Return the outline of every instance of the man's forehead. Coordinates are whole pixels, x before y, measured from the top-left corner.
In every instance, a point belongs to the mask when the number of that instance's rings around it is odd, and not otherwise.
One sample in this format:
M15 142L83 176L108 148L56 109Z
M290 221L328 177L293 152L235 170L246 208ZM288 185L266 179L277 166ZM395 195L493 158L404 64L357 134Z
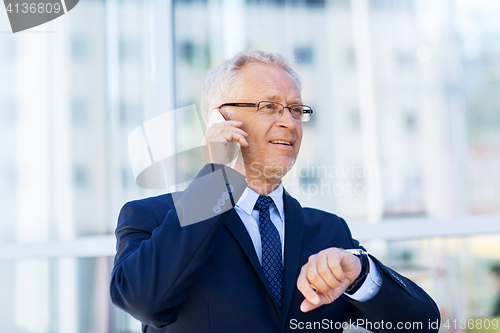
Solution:
M250 82L250 81L265 82L271 83L278 82L285 84L292 85L296 87L296 83L292 77L288 72L281 68L274 65L260 64L247 64L241 69L240 76L242 80Z
M284 97L283 95L279 95L273 94L271 95L263 95L263 97L261 97L261 100L266 101L282 102L282 101ZM287 94L287 102L290 103L296 104L297 103L301 103L301 98L300 93L298 94Z
M295 81L290 74L281 68L275 66L269 65L250 64L243 67L240 75L238 87L242 94L253 94L258 95L262 100L281 101L285 98L289 101L301 101L301 94Z

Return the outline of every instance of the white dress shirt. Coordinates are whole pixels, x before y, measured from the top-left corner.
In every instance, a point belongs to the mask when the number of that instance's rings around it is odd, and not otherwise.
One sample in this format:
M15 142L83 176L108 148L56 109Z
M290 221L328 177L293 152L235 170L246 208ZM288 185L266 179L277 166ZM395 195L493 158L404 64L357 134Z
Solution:
M242 221L253 243L259 261L262 265L262 249L261 238L258 225L259 217L259 211L253 209L259 196L255 191L247 187L236 204L235 209ZM270 217L272 222L278 231L280 237L282 248L282 259L284 263L285 218L283 196L283 187L281 182L277 189L267 195L272 198L274 204L270 205ZM358 291L352 295L347 295L351 298L358 301L364 301L368 300L374 296L380 288L381 284L381 273L368 256L370 271L365 281Z

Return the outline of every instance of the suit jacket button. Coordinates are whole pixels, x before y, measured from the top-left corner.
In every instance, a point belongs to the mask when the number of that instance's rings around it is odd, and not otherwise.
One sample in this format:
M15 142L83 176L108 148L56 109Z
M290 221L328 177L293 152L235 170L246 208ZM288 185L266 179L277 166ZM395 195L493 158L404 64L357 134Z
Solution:
M228 200L230 197L227 191L221 193L223 194L221 195L224 200Z
M229 188L231 193L234 192L234 188L235 189L233 185L229 184Z
M213 211L215 214L219 214L221 211L221 207L219 205L215 205L214 207L213 205Z
M217 201L217 205L222 207L223 206L225 205L226 201L224 199L220 198L218 198Z

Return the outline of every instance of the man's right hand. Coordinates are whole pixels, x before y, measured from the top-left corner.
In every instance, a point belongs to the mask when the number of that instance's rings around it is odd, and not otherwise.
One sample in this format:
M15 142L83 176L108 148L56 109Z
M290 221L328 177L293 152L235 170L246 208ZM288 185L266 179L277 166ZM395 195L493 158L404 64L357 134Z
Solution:
M359 258L348 252L342 249L333 247L321 251L316 254L310 256L308 261L302 268L297 281L297 288L302 293L305 298L300 307L302 312L308 312L325 304L329 304L342 295L348 286L360 275L361 269L361 264Z
M240 128L243 124L242 122L229 120L220 123L214 124L208 128L205 136L202 142L202 155L204 164L213 163L227 165L237 156L231 156L237 151L235 146L237 143L244 147L250 146L245 138L249 135Z

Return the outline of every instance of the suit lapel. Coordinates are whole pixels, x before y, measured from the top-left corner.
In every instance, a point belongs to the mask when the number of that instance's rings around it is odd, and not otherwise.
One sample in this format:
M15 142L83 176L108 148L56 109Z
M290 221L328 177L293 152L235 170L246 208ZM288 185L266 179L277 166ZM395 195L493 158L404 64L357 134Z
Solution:
M296 287L296 282L298 277L303 238L304 230L304 219L302 209L298 201L289 195L285 189L284 194L285 226L285 245L284 268L283 295L283 318L286 318L289 310L293 294Z
M293 294L296 287L296 281L298 276L304 229L304 219L302 209L299 203L284 190L285 230L285 244L284 267L283 290L283 305L282 314L285 319L289 309ZM262 283L273 300L273 298L254 248L253 243L247 231L236 210L232 209L226 221L225 226L238 243L256 271ZM279 310L275 302L276 310Z
M252 266L258 274L259 278L272 299L276 307L277 311L279 315L279 308L275 302L266 280L263 272L262 267L259 261L252 241L243 223L240 218L235 209L232 209L225 223L225 226L229 231L238 243L249 260Z

